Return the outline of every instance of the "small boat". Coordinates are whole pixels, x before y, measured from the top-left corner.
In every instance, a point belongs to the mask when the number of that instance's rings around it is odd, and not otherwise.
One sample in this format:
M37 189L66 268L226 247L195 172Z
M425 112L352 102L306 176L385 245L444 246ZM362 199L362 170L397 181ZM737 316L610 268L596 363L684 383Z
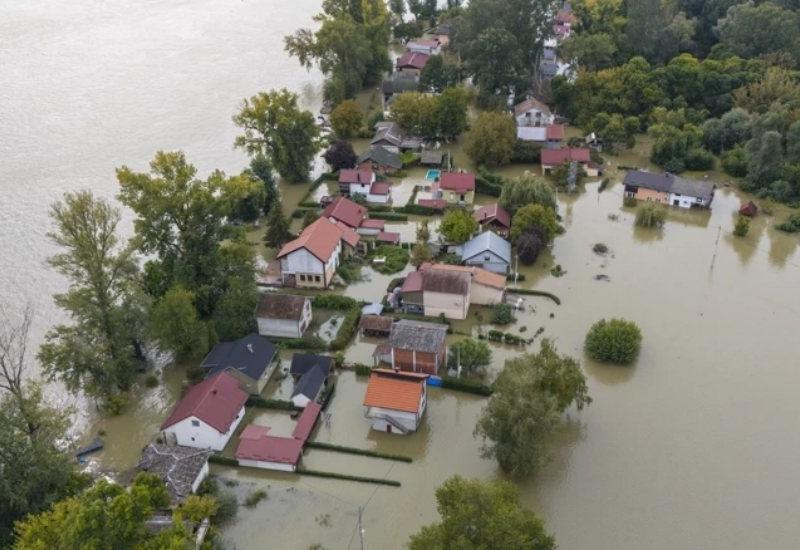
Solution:
M97 437L89 444L76 450L74 455L79 461L83 461L84 458L88 455L103 449L104 444L101 438Z

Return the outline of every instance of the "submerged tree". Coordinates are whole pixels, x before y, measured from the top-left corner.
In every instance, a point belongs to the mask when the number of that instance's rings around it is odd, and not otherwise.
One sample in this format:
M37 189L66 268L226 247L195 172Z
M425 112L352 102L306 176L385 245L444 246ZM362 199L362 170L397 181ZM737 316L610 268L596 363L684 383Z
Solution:
M411 550L475 550L493 548L539 550L556 550L554 538L546 533L543 522L532 512L522 507L519 501L518 489L511 483L504 481L483 482L454 476L446 481L436 491L437 508L442 521L425 526L411 537L408 545Z
M57 325L46 336L38 355L45 373L52 379L59 379L72 391L82 390L92 397L106 399L130 388L134 375L134 341L141 337L131 332L130 319L136 315L131 299L137 281L138 271L132 245L121 246L116 232L121 214L105 200L96 198L88 191L65 194L63 201L53 205L50 213L57 229L48 236L65 251L49 258L49 263L70 280L68 292L54 296L56 304L67 312L73 321L71 325Z
M267 228L264 239L265 244L269 247L274 248L278 248L288 241L291 236L289 226L289 222L283 214L281 203L274 204L267 217L266 222Z

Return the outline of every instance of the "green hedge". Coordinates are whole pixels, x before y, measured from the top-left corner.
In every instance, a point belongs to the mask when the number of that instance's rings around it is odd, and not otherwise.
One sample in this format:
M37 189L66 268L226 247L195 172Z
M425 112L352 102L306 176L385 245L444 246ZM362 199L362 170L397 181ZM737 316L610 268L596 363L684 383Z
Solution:
M296 406L290 401L271 399L267 399L257 396L249 396L247 403L248 406L260 408L281 410L290 411L295 411L302 410L302 408Z
M321 294L314 296L312 302L312 306L315 308L337 310L349 310L360 306L361 302L349 297L331 294Z
M322 350L327 348L326 342L319 337L311 335L303 338L287 339L279 340L275 338L276 345L283 348L290 349Z
M410 463L413 461L412 457L404 455L387 453L333 444L320 442L307 442L306 447L316 449L340 452L350 454L359 455L390 460L406 462Z
M307 212L311 211L315 211L316 210L302 208L298 208L292 212L291 217L295 219L300 219L304 217Z
M394 210L397 212L401 212L407 214L425 216L429 216L437 214L438 211L436 209L415 204L408 204L404 206Z
M506 290L508 294L513 294L530 295L546 297L554 301L557 305L561 305L561 300L557 296L553 294L548 292L529 289L523 289L514 288Z
M355 335L361 314L360 306L357 305L348 311L343 320L334 340L330 342L329 347L330 351L337 351L345 349Z
M377 212L392 212L393 210L394 209L390 206L386 205L367 205L367 209L370 213Z
M209 457L208 462L222 465L235 467L239 466L238 460L234 458L224 456L220 454L213 454Z
M399 481L391 480L380 478L374 478L335 473L315 470L311 470L304 468L299 468L296 472L297 474L328 478L360 482L377 484L398 487L402 486Z
M367 365L360 364L354 364L354 369L357 376L370 376L372 368Z
M493 392L492 388L488 386L479 383L467 381L460 379L446 376L442 378L442 388L485 396L490 396Z
M375 219L388 221L392 221L403 222L408 221L408 216L404 214L400 214L392 212L370 212L370 218Z

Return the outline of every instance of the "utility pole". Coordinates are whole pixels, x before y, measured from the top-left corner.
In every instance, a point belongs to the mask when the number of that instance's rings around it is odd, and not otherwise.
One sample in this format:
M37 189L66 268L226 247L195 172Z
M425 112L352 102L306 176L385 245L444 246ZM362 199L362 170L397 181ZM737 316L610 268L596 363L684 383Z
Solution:
M360 540L360 544L361 550L364 550L364 530L362 524L362 514L363 508L359 505L358 512L358 529Z

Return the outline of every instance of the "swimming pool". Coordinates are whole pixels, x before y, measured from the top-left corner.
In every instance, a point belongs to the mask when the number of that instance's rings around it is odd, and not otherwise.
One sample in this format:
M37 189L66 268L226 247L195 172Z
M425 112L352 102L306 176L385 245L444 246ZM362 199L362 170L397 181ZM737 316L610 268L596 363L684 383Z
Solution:
M427 172L426 176L426 180L430 181L434 181L440 178L441 171L437 169L429 169Z

